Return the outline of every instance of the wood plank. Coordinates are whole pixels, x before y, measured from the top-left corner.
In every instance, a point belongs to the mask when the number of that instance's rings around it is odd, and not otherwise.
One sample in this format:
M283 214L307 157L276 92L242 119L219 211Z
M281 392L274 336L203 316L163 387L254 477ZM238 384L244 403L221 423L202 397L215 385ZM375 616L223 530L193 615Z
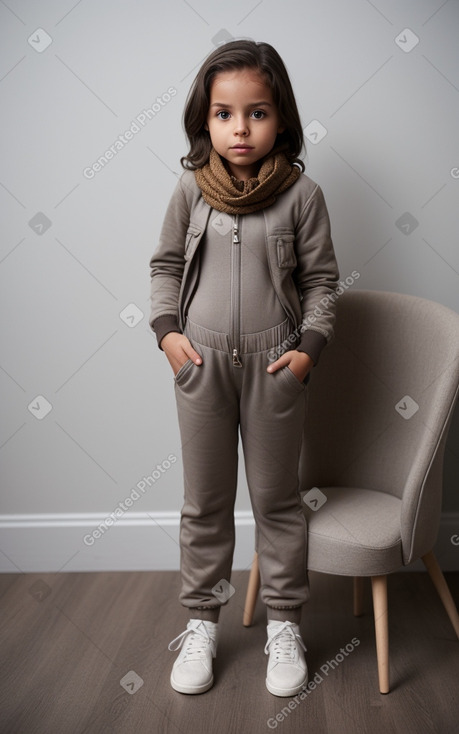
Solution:
M168 652L167 643L184 629L189 615L177 600L180 584L177 572L10 574L0 577L2 665L0 669L0 731L4 734L50 734L98 734L135 731L168 734L199 734L203 731L260 734L276 730L285 734L307 731L331 734L395 732L433 734L455 732L459 713L457 678L459 670L457 641L447 616L426 573L394 574L388 579L391 694L379 695L370 581L364 584L364 616L357 618L352 613L353 594L352 579L311 574L311 601L305 606L301 628L308 649L307 656L310 677L317 685L301 700L275 698L265 689L266 657L263 652L266 636L264 605L258 599L252 628L244 628L242 618L248 572L238 571L231 580L236 592L222 612L214 688L200 696L186 696L173 691L169 683L170 669L177 653ZM132 695L123 688L119 681L132 670L144 683ZM456 603L459 593L459 573L445 574Z

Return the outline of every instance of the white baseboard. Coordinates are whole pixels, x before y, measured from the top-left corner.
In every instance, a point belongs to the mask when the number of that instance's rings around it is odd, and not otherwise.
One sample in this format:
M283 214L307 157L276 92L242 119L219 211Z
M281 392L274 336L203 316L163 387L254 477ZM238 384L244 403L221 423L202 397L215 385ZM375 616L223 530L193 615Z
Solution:
M102 514L0 515L0 573L32 573L69 572L179 570L179 512L160 512L152 513L128 512L110 526L104 523L108 516ZM436 557L443 571L459 571L459 513L444 513L441 518L438 540L435 549ZM233 565L234 570L250 569L254 550L254 523L251 511L240 511L235 513L236 543ZM425 570L421 560L406 569L416 571Z

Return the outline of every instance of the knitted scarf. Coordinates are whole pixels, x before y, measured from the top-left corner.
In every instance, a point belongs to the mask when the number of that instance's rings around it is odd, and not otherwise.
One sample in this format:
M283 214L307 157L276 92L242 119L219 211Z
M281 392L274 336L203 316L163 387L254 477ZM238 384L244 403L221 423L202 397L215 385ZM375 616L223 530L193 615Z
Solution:
M262 162L257 176L245 181L238 180L227 171L219 154L212 147L208 163L195 171L195 178L204 199L214 209L231 214L240 214L251 213L272 205L278 196L295 182L301 173L299 167L291 164L283 151L284 146L276 149Z

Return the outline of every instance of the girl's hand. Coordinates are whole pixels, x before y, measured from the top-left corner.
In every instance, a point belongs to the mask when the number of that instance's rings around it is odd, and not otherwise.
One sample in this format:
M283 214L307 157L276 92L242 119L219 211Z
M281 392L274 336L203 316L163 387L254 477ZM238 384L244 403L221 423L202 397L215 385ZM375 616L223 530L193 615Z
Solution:
M267 367L267 371L272 373L287 365L300 382L303 382L307 375L314 365L314 362L308 354L295 350L289 350L283 354L280 358Z
M161 341L161 347L165 353L168 360L173 370L175 376L181 367L190 359L197 365L202 364L202 359L199 354L195 351L188 338L184 335L177 332L168 332Z

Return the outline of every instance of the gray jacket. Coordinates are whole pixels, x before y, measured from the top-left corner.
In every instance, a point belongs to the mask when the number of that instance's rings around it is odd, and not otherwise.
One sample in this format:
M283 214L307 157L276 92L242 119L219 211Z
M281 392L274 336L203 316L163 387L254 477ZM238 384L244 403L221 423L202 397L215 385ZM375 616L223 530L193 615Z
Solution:
M319 186L303 173L295 183L279 196L274 204L262 210L264 215L266 251L273 287L292 325L292 337L283 349L296 348L309 354L316 364L322 349L332 337L335 318L335 303L339 273L330 233L330 222L323 194ZM185 171L178 182L167 209L158 246L150 261L151 273L151 304L150 325L155 332L159 346L165 334L171 331L183 332L187 308L199 271L199 245L205 232L212 208L204 201L192 171ZM250 238L251 214L244 214L244 231Z

